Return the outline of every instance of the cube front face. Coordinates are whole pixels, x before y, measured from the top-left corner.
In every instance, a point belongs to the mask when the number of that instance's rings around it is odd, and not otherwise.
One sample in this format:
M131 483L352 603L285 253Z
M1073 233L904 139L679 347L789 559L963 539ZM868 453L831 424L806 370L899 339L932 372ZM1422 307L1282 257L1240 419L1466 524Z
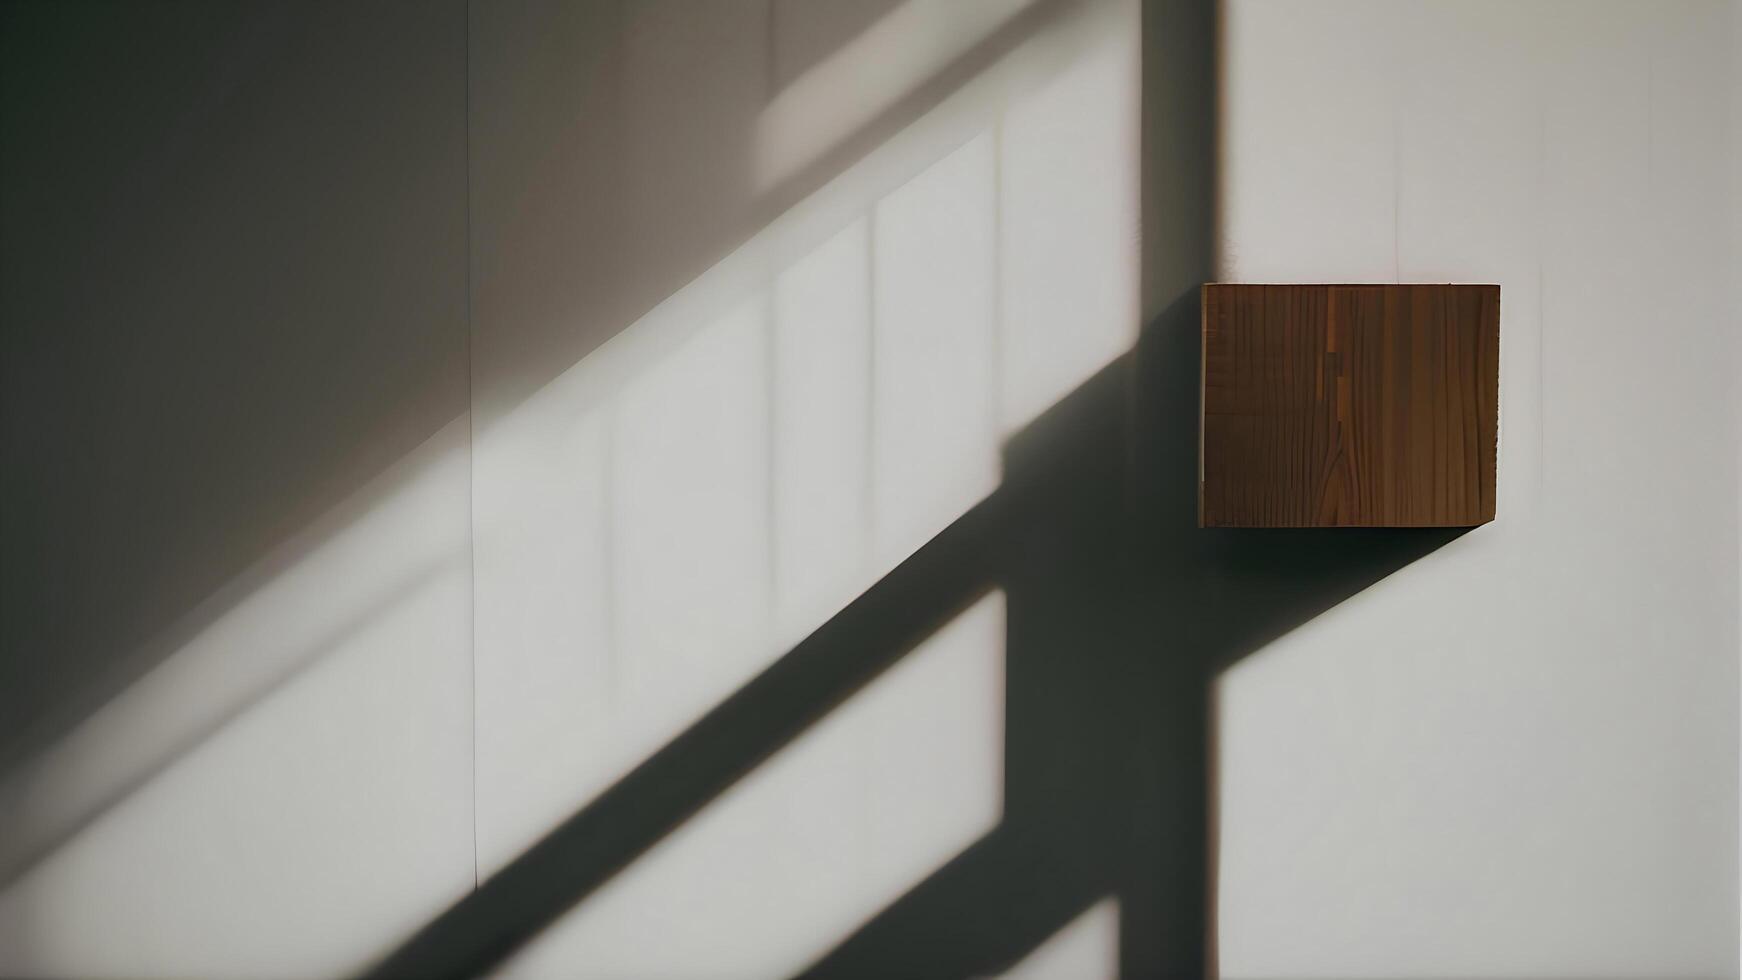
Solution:
M1498 367L1499 286L1492 285L1274 285L1210 284L1203 287L1203 343L1199 516L1204 527L1361 527L1472 526L1492 521L1495 511Z

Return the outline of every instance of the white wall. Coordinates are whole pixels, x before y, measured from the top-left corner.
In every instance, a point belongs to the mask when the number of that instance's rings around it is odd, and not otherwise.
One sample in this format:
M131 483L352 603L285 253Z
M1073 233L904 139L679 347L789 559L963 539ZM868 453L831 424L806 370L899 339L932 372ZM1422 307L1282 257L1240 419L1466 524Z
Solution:
M1221 685L1220 963L1226 977L1735 976L1737 968L1737 337L1725 199L1739 166L1726 136L1736 39L1726 3L1290 3L1235 0L1227 7L1221 279L1244 281L1470 281L1502 284L1502 394L1498 519L1319 617L1228 671Z
M1059 3L1028 19L1029 0L853 5L651 3L471 5L463 53L456 22L442 22L440 107L469 113L466 194L445 170L440 203L468 208L469 274L447 268L445 297L468 283L470 398L424 419L426 440L239 571L152 644L153 666L0 784L0 976L334 976L360 971L718 703L998 484L1002 441L1132 343L1138 327L1138 6L1129 0ZM1002 801L1004 598L996 589L626 870L508 965L514 976L769 976L803 967L997 825ZM1108 971L1117 954L1116 904L1103 900L1023 968ZM287 328L244 317L221 325L257 342ZM147 231L170 253L194 234L168 221ZM312 392L290 384L272 407L291 411ZM455 224L425 243L456 256ZM264 178L235 164L222 174L242 184Z
M462 65L469 90L469 270L458 276L460 222L420 236L469 288L470 334L441 334L470 364L470 390L448 374L384 463L322 484L322 517L304 516L152 646L156 666L0 786L0 975L322 976L355 973L597 794L997 484L1001 443L1134 341L1138 326L1139 17L1136 3L691 4L479 4L441 29L427 55L449 87L428 92L447 166L424 191L457 202ZM1734 33L1723 4L1238 3L1227 7L1221 278L1233 280L1489 280L1503 285L1501 517L1250 656L1220 682L1220 957L1229 977L1734 975L1737 944L1737 354L1721 201L1736 170L1721 123ZM999 825L1004 799L1005 596L996 590L575 908L505 967L509 975L772 975L809 962ZM1116 972L1123 929L1167 931L1106 893L1015 966L1018 975L1073 979ZM227 253L221 200L138 232L161 255ZM355 263L362 316L376 305L400 248ZM252 186L284 158L269 140L219 185ZM211 329L279 337L285 325L224 310ZM178 304L149 292L116 300L173 323ZM365 86L380 45L346 47Z
M741 686L999 484L1002 440L1133 344L1138 326L1138 6L1124 1L1053 5L1050 16L1022 23L1028 0L895 4L769 93L763 74L765 28L744 7L718 24L701 8L645 4L620 25L609 113L531 105L527 92L556 91L577 107L593 96L566 61L524 68L528 39L580 51L594 25L549 20L512 5L474 8L475 134L523 107L519 139L487 137L474 151L476 398L475 491L480 865L490 875ZM1004 613L995 593L744 779L562 918L505 967L507 976L761 977L788 974L821 956L999 824L1003 786ZM640 258L624 275L583 294L547 271L573 268L595 276L600 233L568 238L540 228L544 200L581 201L580 209L687 195L679 213L640 202L611 217ZM610 338L539 386L505 364L552 321ZM672 63L695 64L702 106L654 84ZM756 209L796 174L816 185L770 221ZM1095 929L1058 955L1105 963L1113 946ZM943 70L1014 24L1015 34L937 85ZM576 120L602 117L605 131L570 149ZM694 261L697 235L724 241L713 262ZM776 38L807 8L774 5ZM653 308L616 322L641 292ZM565 153L565 167L540 167L549 152Z

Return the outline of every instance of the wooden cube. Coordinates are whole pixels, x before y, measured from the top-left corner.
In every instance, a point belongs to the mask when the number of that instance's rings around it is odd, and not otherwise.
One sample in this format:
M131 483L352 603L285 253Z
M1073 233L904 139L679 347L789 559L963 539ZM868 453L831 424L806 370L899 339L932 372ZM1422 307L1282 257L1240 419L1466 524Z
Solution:
M1349 527L1468 526L1491 522L1495 513L1498 367L1499 287L1492 285L1286 285L1206 284L1201 295L1203 340L1199 516L1204 527Z

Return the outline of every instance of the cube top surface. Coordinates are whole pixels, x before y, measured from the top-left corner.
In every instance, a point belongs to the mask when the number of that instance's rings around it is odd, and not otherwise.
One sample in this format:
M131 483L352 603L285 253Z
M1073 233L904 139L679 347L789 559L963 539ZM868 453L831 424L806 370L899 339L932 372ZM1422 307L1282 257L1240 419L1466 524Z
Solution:
M1199 517L1204 527L1385 527L1472 526L1492 521L1495 511L1498 384L1499 286L1451 284L1205 284L1202 295L1202 379Z

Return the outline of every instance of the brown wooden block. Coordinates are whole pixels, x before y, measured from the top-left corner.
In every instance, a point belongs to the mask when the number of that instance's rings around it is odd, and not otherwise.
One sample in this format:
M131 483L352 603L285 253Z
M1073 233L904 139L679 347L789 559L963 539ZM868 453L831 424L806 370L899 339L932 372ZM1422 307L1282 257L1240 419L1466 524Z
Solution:
M1499 287L1494 285L1276 285L1206 284L1202 294L1203 361L1200 448L1200 526L1210 527L1468 526L1491 522L1495 513L1498 368Z

